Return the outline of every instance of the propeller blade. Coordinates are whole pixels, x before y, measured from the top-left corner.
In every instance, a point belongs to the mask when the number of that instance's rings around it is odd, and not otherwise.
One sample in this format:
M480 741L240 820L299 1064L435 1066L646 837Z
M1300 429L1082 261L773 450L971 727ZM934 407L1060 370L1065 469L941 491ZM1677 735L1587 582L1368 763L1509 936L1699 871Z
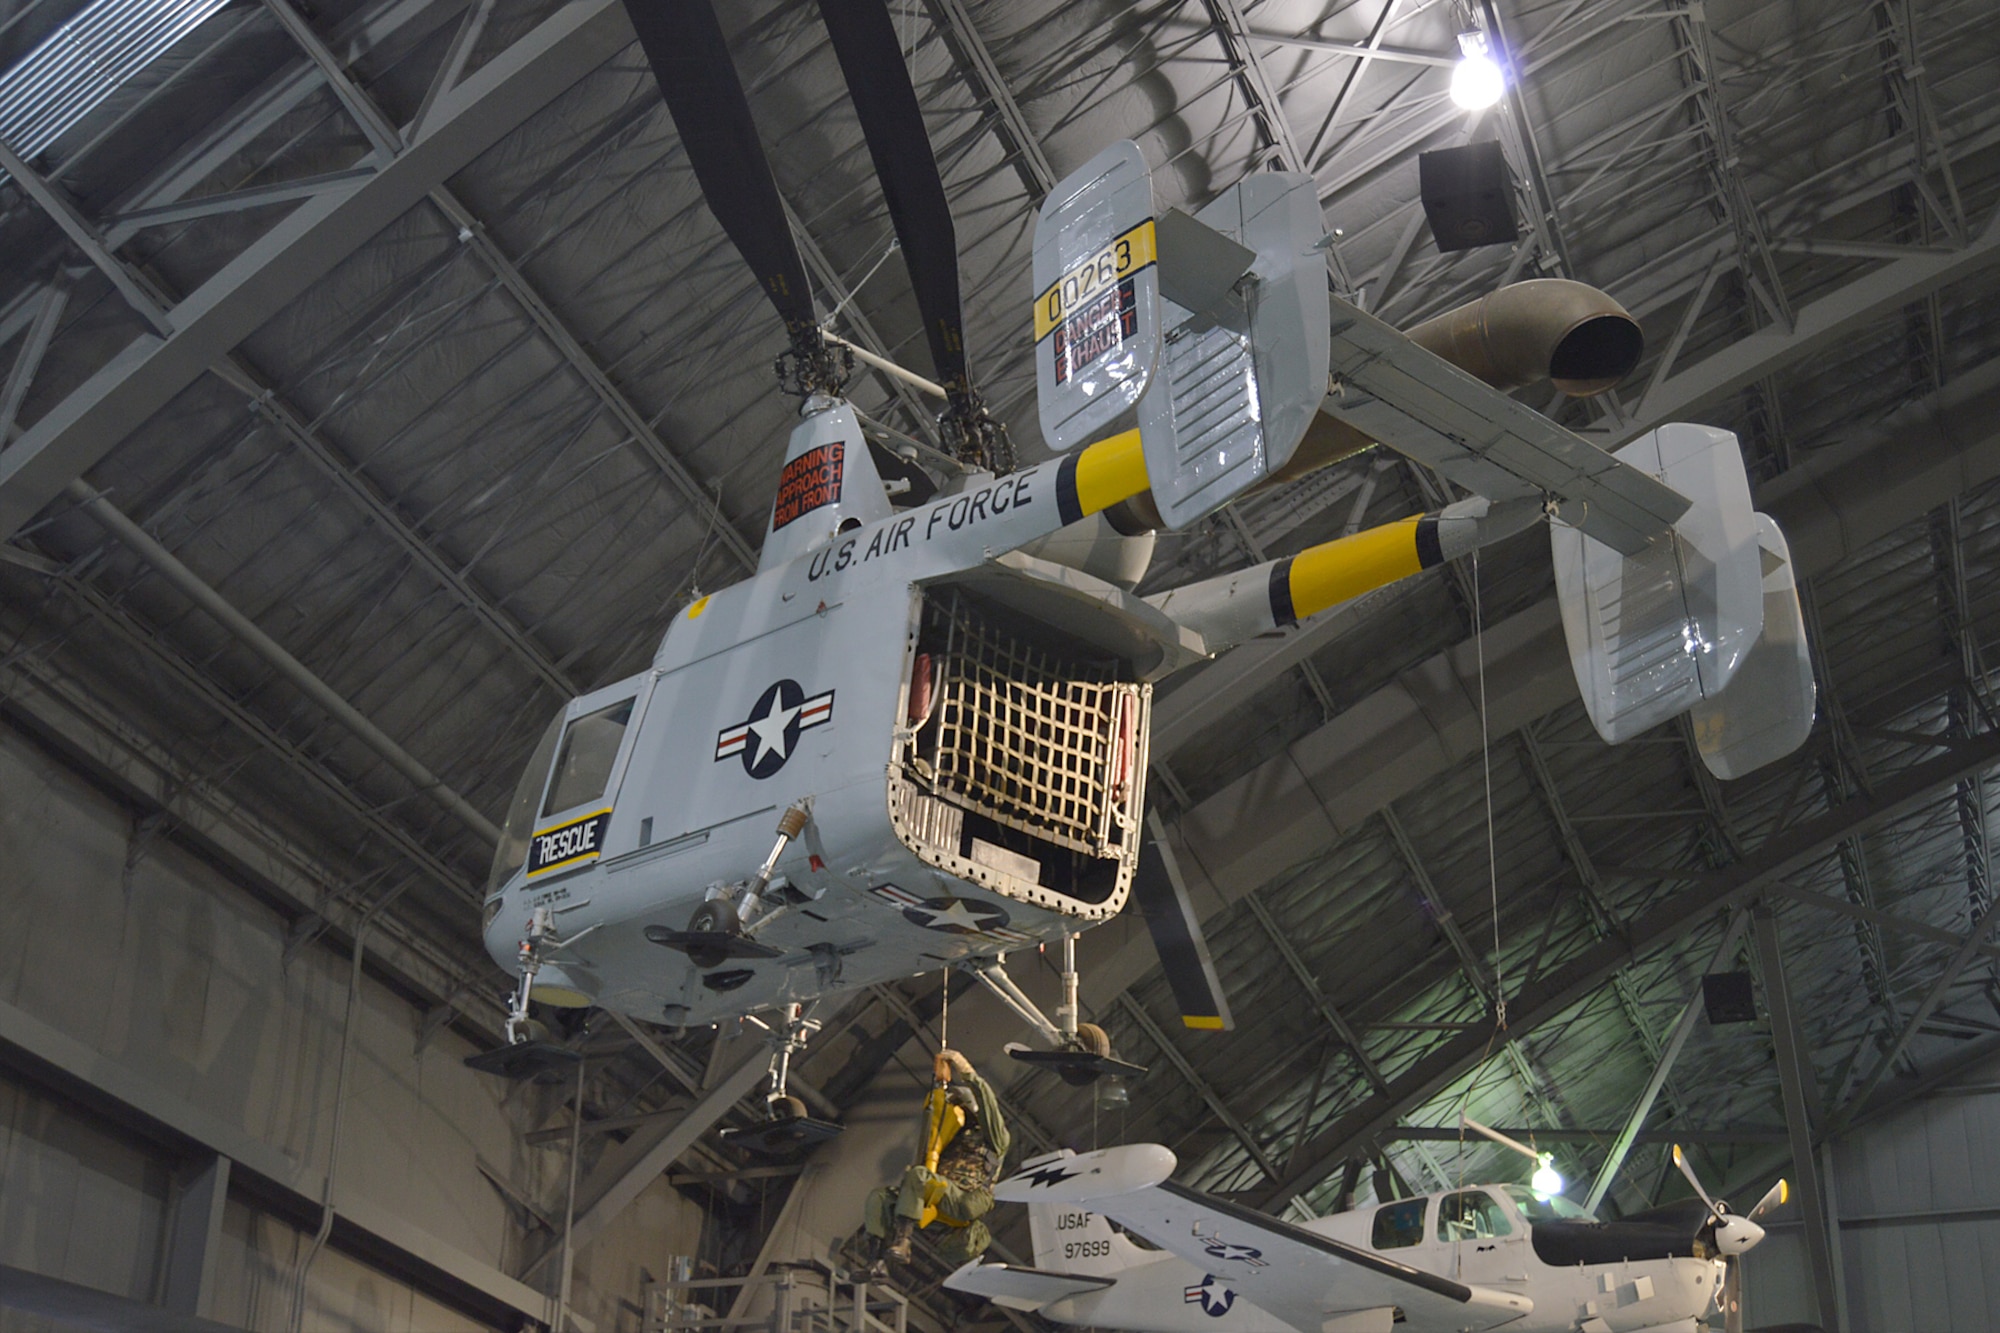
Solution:
M1724 1216L1724 1209L1708 1193L1693 1171L1679 1144L1673 1144L1671 1153L1673 1162L1692 1187L1697 1195L1708 1208L1712 1217L1719 1219Z
M1780 1178L1772 1187L1746 1215L1753 1220L1759 1217L1769 1210L1782 1205L1789 1201L1789 1187L1786 1179Z
M1724 1258L1724 1276L1720 1300L1724 1321L1724 1333L1743 1333L1742 1289L1741 1284L1741 1265L1739 1256L1731 1255Z
M904 256L939 381L957 398L969 389L963 334L960 283L954 226L942 181L894 25L884 0L819 0L820 8L852 99Z
M1149 811L1131 894L1146 922L1186 1026L1206 1030L1232 1030L1234 1022L1171 847L1165 842L1163 825L1156 814Z
M818 339L812 292L742 86L711 0L624 0L624 5L665 100L707 203L798 343L803 338Z

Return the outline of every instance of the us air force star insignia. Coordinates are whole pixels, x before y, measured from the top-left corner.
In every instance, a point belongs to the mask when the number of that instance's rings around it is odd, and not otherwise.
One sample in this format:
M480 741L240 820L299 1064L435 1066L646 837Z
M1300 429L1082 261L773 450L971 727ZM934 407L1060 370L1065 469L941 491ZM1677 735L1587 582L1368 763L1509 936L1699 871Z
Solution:
M798 682L784 678L764 690L745 721L719 731L715 755L717 761L739 754L746 773L754 779L766 779L780 770L791 755L802 731L827 723L833 715L834 690L807 698Z
M1245 1262L1254 1267L1264 1267L1268 1262L1262 1259L1260 1250L1246 1245L1214 1241L1204 1247L1205 1253L1212 1257L1225 1261L1238 1262Z
M1205 1275L1201 1284L1184 1288L1184 1303L1199 1303L1204 1313L1212 1317L1219 1317L1227 1313L1233 1305L1236 1294L1231 1288L1218 1285L1213 1275Z
M1009 914L999 905L981 900L950 897L922 898L893 884L881 884L870 891L892 905L912 924L940 932L964 935L982 935L1010 943L1027 943L1032 937L1008 926Z

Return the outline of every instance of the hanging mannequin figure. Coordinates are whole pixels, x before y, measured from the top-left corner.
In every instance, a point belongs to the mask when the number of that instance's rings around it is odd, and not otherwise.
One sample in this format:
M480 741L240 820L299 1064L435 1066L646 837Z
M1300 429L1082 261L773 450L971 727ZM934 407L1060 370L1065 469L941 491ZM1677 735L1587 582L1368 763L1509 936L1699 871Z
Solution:
M878 1279L886 1274L886 1262L909 1264L913 1235L928 1228L943 1258L955 1267L981 1255L991 1242L991 1233L981 1219L993 1207L992 1185L998 1177L1011 1140L994 1091L961 1053L946 1048L935 1057L933 1086L923 1105L921 1159L910 1166L897 1186L876 1188L865 1202L864 1225L878 1253L870 1272Z

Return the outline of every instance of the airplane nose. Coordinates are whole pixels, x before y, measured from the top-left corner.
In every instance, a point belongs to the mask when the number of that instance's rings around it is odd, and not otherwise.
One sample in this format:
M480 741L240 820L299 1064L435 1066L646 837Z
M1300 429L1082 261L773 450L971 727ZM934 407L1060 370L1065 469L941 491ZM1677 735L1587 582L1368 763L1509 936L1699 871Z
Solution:
M1757 1245L1765 1236L1765 1229L1747 1217L1731 1216L1716 1227L1715 1242L1717 1250L1724 1255L1740 1255Z

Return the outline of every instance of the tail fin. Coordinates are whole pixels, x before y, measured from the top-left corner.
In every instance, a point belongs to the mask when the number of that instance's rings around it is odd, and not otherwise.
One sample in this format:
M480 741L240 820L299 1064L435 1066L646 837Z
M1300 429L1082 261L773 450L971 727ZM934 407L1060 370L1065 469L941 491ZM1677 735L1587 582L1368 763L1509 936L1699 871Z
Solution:
M1028 1209L1035 1268L1049 1272L1108 1277L1157 1257L1140 1248L1127 1236L1114 1230L1104 1217L1075 1204L1029 1203ZM1075 1156L1070 1150L1063 1150L1023 1163L1023 1170Z

